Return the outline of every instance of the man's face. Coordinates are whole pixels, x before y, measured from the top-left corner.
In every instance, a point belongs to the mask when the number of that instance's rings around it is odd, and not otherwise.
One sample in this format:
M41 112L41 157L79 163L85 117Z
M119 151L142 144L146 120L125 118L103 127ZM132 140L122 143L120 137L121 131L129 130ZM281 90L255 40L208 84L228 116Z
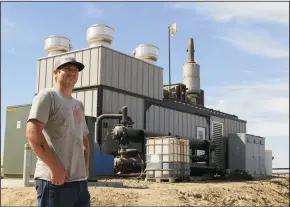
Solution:
M78 69L75 65L69 64L63 66L57 70L54 71L55 76L57 79L57 81L61 83L61 85L65 86L66 87L73 87L76 83L78 81L78 77L79 73Z

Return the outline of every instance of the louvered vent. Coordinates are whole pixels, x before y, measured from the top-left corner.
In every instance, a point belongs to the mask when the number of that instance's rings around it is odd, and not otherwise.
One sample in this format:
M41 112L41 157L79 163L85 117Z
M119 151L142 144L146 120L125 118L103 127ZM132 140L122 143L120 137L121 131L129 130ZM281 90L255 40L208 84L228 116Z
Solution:
M223 148L223 124L221 123L216 122L212 122L212 128L213 140L216 144L217 146L214 153L214 163L219 167L223 169L225 168L225 154Z

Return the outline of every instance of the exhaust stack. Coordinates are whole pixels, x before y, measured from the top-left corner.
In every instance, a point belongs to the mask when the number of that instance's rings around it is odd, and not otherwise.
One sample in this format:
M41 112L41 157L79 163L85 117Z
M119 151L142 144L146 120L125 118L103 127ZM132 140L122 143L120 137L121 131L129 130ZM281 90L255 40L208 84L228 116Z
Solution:
M195 50L194 49L194 45L193 38L190 38L188 43L189 45L186 51L187 52L189 53L188 59L188 63L195 63L194 58L194 54Z
M187 53L188 51L188 62L183 65L183 84L185 84L187 89L186 96L187 101L193 104L200 104L200 68L199 64L196 63L194 59L194 51L195 53L194 47L194 43L193 38L190 38L188 42L188 47L186 51Z

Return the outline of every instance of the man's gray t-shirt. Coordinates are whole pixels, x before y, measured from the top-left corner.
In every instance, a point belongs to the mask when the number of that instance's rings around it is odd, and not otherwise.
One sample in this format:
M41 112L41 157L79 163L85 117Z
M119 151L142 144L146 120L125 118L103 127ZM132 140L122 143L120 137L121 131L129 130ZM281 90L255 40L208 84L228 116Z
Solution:
M83 106L81 102L73 98L67 98L60 92L54 89L44 89L34 98L28 119L28 120L35 119L45 124L45 127L43 133L49 146L56 156L57 158L71 178L71 181L87 180L83 146L83 136L87 136L89 132L86 124ZM35 173L34 177L37 178L50 181L50 171L47 165L38 158L36 165Z

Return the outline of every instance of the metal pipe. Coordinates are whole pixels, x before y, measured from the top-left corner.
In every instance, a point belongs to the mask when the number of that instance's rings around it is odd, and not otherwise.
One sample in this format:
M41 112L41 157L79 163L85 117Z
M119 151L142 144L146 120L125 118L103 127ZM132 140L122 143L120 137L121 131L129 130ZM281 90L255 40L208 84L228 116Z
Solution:
M128 122L127 120L128 114L128 108L125 106L123 106L121 110L122 114L122 118L120 123L124 125L125 126L127 126Z
M96 121L95 126L95 132L94 149L95 149L99 146L101 146L101 143L97 141L99 140L98 139L99 131L101 127L100 126L101 122L105 119L117 119L122 120L123 114L103 114L99 116ZM101 140L101 137L100 138Z
M169 96L171 99L171 54L169 53L171 53L170 49L171 51L170 44L170 30L171 26L169 23L168 28L168 51L169 55L168 53L169 57Z
M31 147L29 143L26 143L24 146L24 154L23 171L23 181L24 187L29 187L30 181L29 183L30 179L31 162Z
M128 109L127 106L123 106L121 110L122 114L103 114L98 117L97 118L95 125L95 132L94 149L95 149L99 146L101 146L101 141L100 143L101 137L99 137L100 138L98 142L98 138L100 127L101 122L105 119L118 119L125 124L127 124Z
M195 63L194 58L194 54L195 50L194 49L194 45L193 38L190 38L188 44L188 49L186 50L189 54L188 59L188 63Z
M194 139L190 138L189 141L190 146L192 149L199 150L207 150L210 144L211 143L207 140L198 139Z

